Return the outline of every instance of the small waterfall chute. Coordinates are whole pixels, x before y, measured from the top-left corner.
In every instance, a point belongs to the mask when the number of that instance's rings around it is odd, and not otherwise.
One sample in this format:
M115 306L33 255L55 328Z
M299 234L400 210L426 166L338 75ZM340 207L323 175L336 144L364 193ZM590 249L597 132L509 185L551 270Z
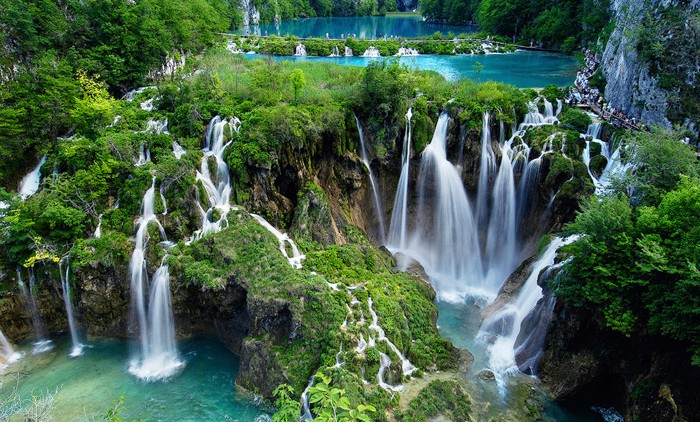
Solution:
M306 57L307 55L306 49L304 45L301 43L300 43L296 46L294 56L301 57Z
M22 355L21 353L16 352L1 330L0 331L0 369L21 359Z
M388 243L393 249L404 250L407 246L408 206L408 190L411 150L411 125L412 111L410 107L405 116L406 123L402 153L402 167L393 207Z
M286 233L282 233L273 226L262 217L259 215L251 213L250 215L278 239L280 244L279 248L284 257L285 257L293 268L298 269L302 269L302 262L306 256L300 253L295 243ZM290 256L285 245L289 244L292 252L292 256Z
M42 166L46 163L46 155L43 155L38 164L26 175L22 179L20 183L18 193L22 199L26 199L34 194L38 191L40 185L41 179L41 175L40 171Z
M380 238L382 244L387 243L385 238L386 234L384 223L384 216L377 182L369 162L365 145L362 127L359 120L356 115L353 114L356 122L357 129L359 134L362 158L364 164L368 171L375 205L375 211L377 215L377 219L379 224Z
M70 281L70 265L69 258L67 256L59 262L59 269L66 312L72 343L72 347L69 356L72 357L77 357L82 355L84 346L80 341L74 309L71 296ZM63 271L62 264L65 260L65 271Z
M47 337L46 327L43 320L40 315L36 301L35 292L36 279L33 268L29 268L29 287L22 280L20 268L17 268L18 285L24 301L26 309L29 311L35 333L35 341L33 344L32 354L38 354L51 350L54 344Z
M381 55L379 51L376 47L372 46L370 46L361 56L361 57L370 58L376 58L381 57Z

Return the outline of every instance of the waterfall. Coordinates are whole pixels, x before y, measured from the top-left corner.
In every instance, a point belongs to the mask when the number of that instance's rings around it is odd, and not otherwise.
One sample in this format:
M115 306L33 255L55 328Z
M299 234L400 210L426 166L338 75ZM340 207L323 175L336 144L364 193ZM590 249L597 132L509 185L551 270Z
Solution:
M344 56L347 57L352 57L353 55L353 51L349 47L345 46L344 52Z
M485 260L488 260L485 264L487 271L486 278L491 286L499 286L517 265L517 238L516 217L517 211L515 182L513 169L511 144L514 139L512 138L501 147L501 163L493 187L491 213L488 225Z
M485 111L483 117L481 143L480 166L478 184L477 199L476 204L477 208L476 213L476 219L479 227L485 227L488 223L489 193L489 183L491 175L495 172L496 166L495 154L492 148L491 142L490 123L490 115L488 111Z
M251 213L250 215L277 238L280 244L279 248L284 257L287 259L292 267L298 269L302 269L302 261L306 256L300 253L295 243L286 233L282 233L274 227L262 217L256 214ZM287 242L289 244L292 252L292 257L289 256L286 246Z
M166 240L165 232L156 218L154 210L155 186L155 177L153 177L152 184L144 195L142 203L142 214L138 221L139 225L136 235L135 244L129 267L132 302L132 306L135 312L139 330L140 348L139 358L133 359L130 365L129 371L138 377L148 381L169 378L184 364L178 359L175 347L173 318L170 300L168 266L162 264L154 274L149 303L148 315L146 304L145 292L148 281L148 276L145 259L146 251L146 246L149 240L148 228L149 222L155 222L159 228L162 238Z
M15 362L21 358L23 354L15 352L12 346L4 335L1 329L0 331L0 370L4 366Z
M32 353L35 354L42 353L51 350L53 347L51 340L47 340L46 327L39 313L34 293L36 280L33 268L29 269L29 286L28 289L21 277L21 273L19 268L17 268L18 285L27 309L30 313L36 339L34 345Z
M307 53L305 47L302 43L300 43L296 46L294 56L301 57L306 57L307 55Z
M384 223L384 215L378 188L376 181L367 156L362 128L359 120L355 114L354 116L359 134L362 157L363 162L369 173L369 177L375 204L375 210L379 224L380 233L380 237L382 244L387 243L385 238L386 234Z
M563 106L562 100L557 98L556 100L557 104L557 108L556 110L555 117L558 117L560 114L562 110Z
M93 236L96 238L100 238L101 236L101 227L103 214L100 214L98 217L98 224L96 228Z
M539 98L538 98L528 103L528 111L523 122L519 127L521 131L531 127L546 125L551 125L559 121L554 114L552 104L544 98L544 102L545 114L540 114L538 107Z
M159 192L161 200L164 210L162 214L163 215L167 215L168 212L167 207L167 203L164 194L163 189L163 185L161 185L159 189Z
M142 144L140 145L139 146L139 156L137 162L134 164L137 166L141 166L146 164L146 163L151 161L150 152L150 151L146 145Z
M301 403L301 411L302 409L301 421L309 421L314 419L310 409L309 400L309 393L308 395L309 390L313 385L315 378L315 373L311 378L306 388L302 393L300 401Z
M184 364L179 358L176 346L174 323L171 300L169 267L163 263L154 274L149 300L148 321L146 343L142 345L143 354L141 362L132 362L129 371L138 377L148 381L164 379L168 378L178 371ZM164 262L167 256L163 258Z
M581 135L586 139L586 145L582 155L582 160L587 167L589 175L594 183L596 195L602 195L610 188L614 176L622 174L626 172L631 168L631 164L622 164L621 154L622 152L622 145L618 146L615 151L611 154L609 144L599 139L600 133L602 129L602 123L593 123L589 126L585 135ZM598 143L601 147L601 155L607 159L606 165L598 179L590 168L591 152L590 154L591 143Z
M365 50L361 57L374 58L381 57L381 55L379 51L376 47L372 46L369 47L369 48Z
M422 153L417 190L419 199L416 213L418 217L414 236L406 254L419 259L430 276L436 289L443 298L462 296L465 288L464 282L475 277L480 278L482 273L481 255L478 236L469 201L460 176L454 165L446 159L446 140L449 117L447 113L441 113L431 142ZM489 288L480 280L469 288L476 290L483 290Z
M332 47L329 57L340 57L339 49L337 45Z
M409 376L418 369L401 353L401 352L393 342L392 342L386 337L385 332L378 322L378 316L373 309L373 301L371 297L368 297L368 307L372 320L369 328L374 331L378 335L373 339L376 343L383 341L389 348L399 359L401 361L402 373L403 376Z
M402 168L395 198L392 214L388 244L397 249L402 250L406 249L408 209L408 194L409 168L411 153L411 125L412 111L410 107L405 116L406 124L402 154Z
M18 192L22 199L25 199L31 196L38 191L40 184L41 176L40 172L41 168L46 161L46 155L42 156L42 157L37 165L31 172L24 176L20 183Z
M172 145L173 153L178 161L186 152L186 151L178 142L174 141L173 141Z
M70 275L70 268L69 257L65 258L66 265L65 274L61 264L63 260L59 261L59 270L61 281L66 312L71 336L73 346L69 355L71 357L77 357L81 355L84 347L79 340L78 329L74 314L74 307L71 298L69 273Z
M400 47L398 51L395 55L396 56L418 56L419 54L418 50L411 48Z
M515 347L517 338L520 333L522 322L534 308L537 303L543 296L542 289L538 284L541 271L553 265L558 249L575 241L578 236L571 236L567 238L554 238L539 258L531 265L528 277L517 294L510 302L503 304L500 308L493 311L483 322L480 331L480 337L496 338L488 347L489 361L489 368L499 374L503 374L517 370L515 358L517 351Z
M209 208L205 211L198 199L197 204L202 220L202 227L193 234L188 243L201 239L204 235L221 231L224 224L228 225L227 215L231 209L230 203L231 186L228 166L223 158L224 150L231 144L232 140L226 141L226 134L224 130L228 125L229 131L229 136L239 132L241 123L239 119L234 117L228 121L217 116L210 121L206 136L204 152L199 170L195 178L202 183L209 201ZM216 164L216 172L213 178L210 172L209 162L212 158ZM219 218L214 222L214 210L219 211Z

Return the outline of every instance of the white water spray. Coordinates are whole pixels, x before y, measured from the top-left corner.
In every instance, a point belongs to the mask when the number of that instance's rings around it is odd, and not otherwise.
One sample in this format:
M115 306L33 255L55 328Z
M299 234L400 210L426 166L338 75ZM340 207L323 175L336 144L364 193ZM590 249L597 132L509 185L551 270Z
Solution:
M77 324L74 313L74 309L71 297L70 284L70 266L69 259L67 256L64 260L66 264L65 272L63 271L62 264L63 260L59 261L59 270L62 286L64 301L72 342L72 348L69 354L70 357L77 357L82 355L84 346L80 341L79 337Z
M40 171L42 167L46 161L46 155L42 156L42 157L37 165L31 172L24 176L20 183L19 190L19 194L22 199L25 199L31 196L38 191L40 185L41 177Z
M359 135L362 157L363 162L368 171L374 199L376 215L379 223L380 235L380 239L383 245L385 242L386 233L384 223L384 215L376 179L370 165L365 146L363 131L359 120L355 114L354 117Z

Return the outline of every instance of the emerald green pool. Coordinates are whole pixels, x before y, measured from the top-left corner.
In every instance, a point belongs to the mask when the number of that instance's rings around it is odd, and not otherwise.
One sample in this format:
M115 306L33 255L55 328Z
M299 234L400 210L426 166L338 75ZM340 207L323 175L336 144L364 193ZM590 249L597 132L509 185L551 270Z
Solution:
M216 340L200 337L177 342L179 351L186 364L182 372L165 382L146 383L128 374L129 346L127 342L115 340L96 340L90 342L83 355L77 358L69 358L70 342L66 337L55 340L56 346L52 351L33 356L29 349L19 349L26 354L20 361L5 369L1 376L4 386L0 393L0 403L17 379L19 394L24 400L30 400L32 395L58 389L57 404L53 415L57 421L78 421L94 416L98 419L111 407L114 400L124 395L124 409L121 415L123 420L158 421L221 421L260 422L271 421L268 415L256 406L250 399L236 396L234 382L239 366L238 358Z

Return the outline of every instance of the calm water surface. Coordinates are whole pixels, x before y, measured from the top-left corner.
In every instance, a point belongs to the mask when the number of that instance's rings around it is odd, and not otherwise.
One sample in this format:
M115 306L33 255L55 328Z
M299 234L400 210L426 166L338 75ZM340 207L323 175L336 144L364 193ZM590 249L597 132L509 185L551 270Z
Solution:
M407 38L416 38L429 36L438 31L446 35L449 31L458 34L474 32L477 27L469 26L458 26L430 23L424 22L422 17L418 15L407 16L335 17L309 18L283 21L277 24L272 23L252 26L237 32L244 34L252 33L258 35L276 35L281 36L294 35L300 37L326 37L326 33L331 38L345 38L353 35L358 38L373 39L395 36Z
M121 415L123 420L156 421L214 421L264 422L272 420L247 399L235 395L234 382L239 366L238 358L217 341L206 338L197 338L178 342L178 347L186 365L181 373L166 382L145 383L127 373L129 346L125 341L107 340L92 341L81 357L68 359L70 338L60 338L53 350L43 354L31 356L27 350L21 361L7 368L1 376L4 390L0 390L0 400L7 392L8 387L18 379L20 395L27 400L32 394L58 389L57 404L54 415L58 421L78 421L90 416L103 415L115 399L124 396L124 410Z
M551 53L532 51L519 51L509 54L468 55L454 56L425 55L399 58L400 62L405 64L412 68L435 71L441 74L448 80L456 80L466 78L483 81L496 81L514 85L520 88L535 88L544 87L551 84L558 86L566 86L572 84L578 69L578 63L569 56ZM298 61L332 62L337 64L363 67L374 60L383 60L388 58L340 57L336 58L326 57L275 57L279 60ZM483 70L475 72L474 65L478 62L483 66ZM250 58L263 57L258 55L245 55ZM359 55L363 53L354 52Z

